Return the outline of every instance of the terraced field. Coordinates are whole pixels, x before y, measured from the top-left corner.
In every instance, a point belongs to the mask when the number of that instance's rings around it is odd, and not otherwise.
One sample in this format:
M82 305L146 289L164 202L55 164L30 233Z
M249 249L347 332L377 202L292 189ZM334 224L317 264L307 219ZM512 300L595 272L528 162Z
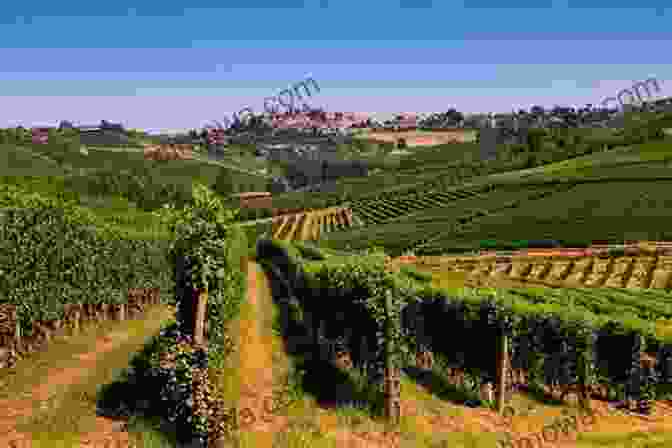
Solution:
M469 224L490 214L520 207L529 202L533 202L574 188L572 184L524 186L513 185L487 186L457 190L451 193L434 192L418 193L417 196L401 195L387 199L385 197L352 205L355 214L362 217L369 225L329 235L324 239L325 246L340 249L347 247L357 250L365 248L372 244L384 247L387 252L393 255L398 255L408 249L423 246L448 232L457 233L467 229ZM399 211L403 206L412 209L405 212Z
M604 240L614 242L629 240L669 240L672 236L670 232L672 221L672 201L668 193L672 190L672 180L660 181L637 181L629 182L609 181L577 184L571 188L536 200L522 203L517 207L507 208L478 218L459 229L447 229L423 245L421 253L434 254L445 252L447 247L473 247L474 242L486 239L496 239L502 241L511 241L521 239L545 239L570 240L579 238L585 241Z
M466 274L467 286L491 287L502 286L545 286L553 288L614 288L637 289L672 289L672 255L650 253L631 256L557 256L551 257L535 256L489 257L422 257L416 260L417 267L434 272L462 272Z
M481 198L484 193L490 190L489 185L464 189L456 189L444 192L438 191L407 192L401 193L388 193L375 198L370 198L353 201L350 205L354 212L367 224L380 224L392 221L401 217L410 215L414 213L430 209L442 208L460 200Z
M357 225L361 225L361 221L354 215L351 209L340 207L330 208L302 213L291 214L278 216L272 220L272 228L273 238L285 240L318 240L323 234L339 230L343 230Z
M416 254L436 255L477 250L482 240L495 240L504 248L511 242L521 240L557 240L567 247L603 240L615 243L627 240L672 240L672 201L668 193L672 190L672 179L623 179L576 180L549 182L485 184L447 192L427 191L413 194L383 195L375 199L360 200L350 204L355 214L362 217L367 226L327 235L323 240L324 246L339 249L363 249L371 245L380 246L394 257L412 249Z

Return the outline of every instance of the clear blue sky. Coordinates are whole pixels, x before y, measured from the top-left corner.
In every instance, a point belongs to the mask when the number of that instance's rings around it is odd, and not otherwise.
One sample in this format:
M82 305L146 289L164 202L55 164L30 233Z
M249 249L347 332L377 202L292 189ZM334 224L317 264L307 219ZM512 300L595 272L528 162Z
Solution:
M375 1L325 0L283 0L275 1L239 0L143 1L135 8L130 1L97 2L87 1L50 2L25 0L4 2L0 22L0 126L54 124L64 118L84 125L105 119L148 130L196 128L211 120L220 119L247 106L257 112L263 111L263 100L311 73L321 88L308 102L325 110L377 113L446 111L450 106L465 112L509 111L515 107L596 104L636 81L654 76L661 81L662 96L672 96L671 42L672 4L665 10L663 1L517 0L498 1L420 0Z

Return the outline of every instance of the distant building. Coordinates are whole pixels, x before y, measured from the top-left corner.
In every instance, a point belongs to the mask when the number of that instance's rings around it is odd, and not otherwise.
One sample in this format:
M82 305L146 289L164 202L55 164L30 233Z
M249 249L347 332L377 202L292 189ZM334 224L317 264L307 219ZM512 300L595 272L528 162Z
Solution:
M50 128L46 127L42 127L38 128L31 128L32 138L32 144L47 144L48 142L49 132Z
M223 129L209 129L207 136L207 143L212 146L224 146L229 143L229 139Z

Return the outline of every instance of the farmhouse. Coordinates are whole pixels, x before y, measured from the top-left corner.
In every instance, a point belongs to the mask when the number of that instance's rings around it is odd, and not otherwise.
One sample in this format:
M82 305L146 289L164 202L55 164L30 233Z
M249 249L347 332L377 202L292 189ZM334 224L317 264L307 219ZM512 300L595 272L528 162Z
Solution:
M32 128L32 142L35 144L44 144L48 143L48 133L51 128L45 127L40 127L38 128Z

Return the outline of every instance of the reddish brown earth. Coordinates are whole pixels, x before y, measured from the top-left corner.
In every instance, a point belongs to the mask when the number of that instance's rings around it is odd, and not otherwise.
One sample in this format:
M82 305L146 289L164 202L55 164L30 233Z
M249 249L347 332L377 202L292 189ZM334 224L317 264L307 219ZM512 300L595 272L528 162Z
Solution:
M77 362L67 362L68 366L64 368L54 366L49 368L46 382L34 385L28 389L17 393L15 398L0 400L0 447L28 448L36 444L32 440L32 435L17 431L16 426L20 421L35 415L36 411L47 406L47 401L56 400L69 387L84 381L89 373L97 368L97 363L109 353L117 348L131 337L127 331L121 329L91 340L90 349L77 355ZM129 434L120 429L119 422L103 417L95 416L96 430L82 435L78 446L85 447L101 447L111 443L115 447L129 447ZM168 313L163 315L169 316L175 311L171 308ZM150 331L155 324L147 322ZM156 331L160 330L157 325Z
M396 142L401 138L405 139L407 146L411 147L420 146L429 146L450 143L461 143L473 141L473 136L471 131L456 130L454 131L402 131L398 132L392 131L374 131L364 134L363 138L384 142Z

